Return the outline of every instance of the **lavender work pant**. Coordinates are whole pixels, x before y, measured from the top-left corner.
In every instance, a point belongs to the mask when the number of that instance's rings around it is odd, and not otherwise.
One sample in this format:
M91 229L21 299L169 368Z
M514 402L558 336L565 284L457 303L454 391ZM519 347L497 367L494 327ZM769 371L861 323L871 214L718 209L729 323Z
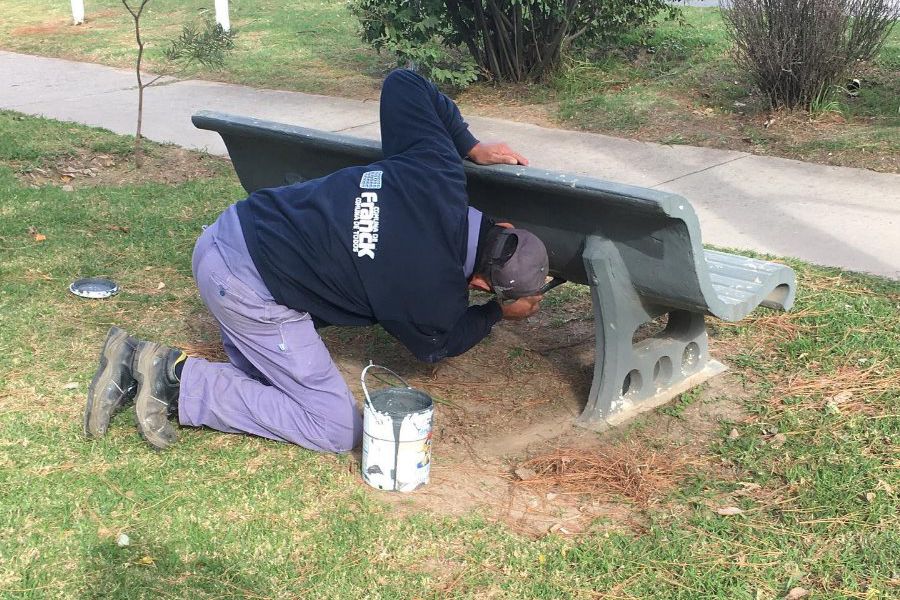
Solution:
M296 444L316 451L345 452L356 446L361 437L361 418L354 399L308 315L278 304L266 290L248 255L238 271L244 280L234 274L224 258L234 256L234 244L246 254L242 236L223 253L224 243L215 238L220 227L218 222L206 230L196 244L193 257L193 272L203 301L219 323L229 363L215 363L199 358L189 358L184 367L179 397L178 414L181 425L204 426L229 433L247 433Z

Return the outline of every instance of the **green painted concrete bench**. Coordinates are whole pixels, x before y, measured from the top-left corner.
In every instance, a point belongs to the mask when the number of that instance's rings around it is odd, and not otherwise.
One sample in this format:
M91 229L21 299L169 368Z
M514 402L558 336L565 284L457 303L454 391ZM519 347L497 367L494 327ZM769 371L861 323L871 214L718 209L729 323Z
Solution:
M726 369L709 355L705 316L711 315L727 321L739 321L759 306L789 311L795 296L795 273L785 265L703 249L697 216L686 198L672 194L575 175L519 166L481 166L466 164L470 203L488 214L509 220L538 234L549 249L551 274L589 286L592 292L596 345L594 375L591 390L578 424L591 427L614 424L663 403ZM347 166L366 164L382 158L379 142L239 116L203 111L193 116L194 126L221 134L242 184L248 192L320 177ZM654 335L635 342L634 334L641 326L666 314L666 327Z

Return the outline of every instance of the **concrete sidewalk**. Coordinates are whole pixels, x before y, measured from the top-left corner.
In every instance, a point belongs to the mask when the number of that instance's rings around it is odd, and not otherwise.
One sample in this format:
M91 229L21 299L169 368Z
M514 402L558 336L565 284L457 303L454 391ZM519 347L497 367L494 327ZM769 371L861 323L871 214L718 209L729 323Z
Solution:
M482 140L504 140L528 157L534 167L588 174L598 178L674 192L685 196L698 212L704 241L718 246L749 249L900 279L900 175L882 174L856 169L824 166L738 152L682 146L668 146L500 120L469 117L472 132ZM193 128L189 117L198 110L207 109L378 139L378 103L199 81L168 81L145 92L144 135L150 139L225 155L225 149L218 135ZM134 134L137 97L133 71L0 51L0 108L103 127L119 133Z

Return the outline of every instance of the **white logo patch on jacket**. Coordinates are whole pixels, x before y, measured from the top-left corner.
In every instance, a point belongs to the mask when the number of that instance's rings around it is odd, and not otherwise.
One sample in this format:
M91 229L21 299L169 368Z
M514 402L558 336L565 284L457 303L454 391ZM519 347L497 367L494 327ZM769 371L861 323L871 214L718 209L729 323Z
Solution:
M363 189L377 190L382 188L382 181L383 171L378 170L376 171L367 171L361 176L360 187Z
M378 197L375 192L363 192L355 201L353 227L353 239L352 248L359 258L366 256L374 260L378 240L379 222L379 214Z

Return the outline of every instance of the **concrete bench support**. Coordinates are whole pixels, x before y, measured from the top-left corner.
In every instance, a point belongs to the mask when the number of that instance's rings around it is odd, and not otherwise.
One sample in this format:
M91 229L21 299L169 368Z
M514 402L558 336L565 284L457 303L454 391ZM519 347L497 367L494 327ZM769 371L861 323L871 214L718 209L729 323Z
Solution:
M613 242L592 236L587 239L584 255L585 268L590 278L593 304L596 349L593 381L587 404L579 420L580 425L595 428L603 422L613 425L625 421L636 414L660 405L724 370L723 364L710 358L704 314L684 310L667 311L665 307L645 304L631 285L626 267ZM665 313L668 318L664 329L635 343L631 341L638 329Z
M724 370L725 366L710 357L704 315L737 322L760 305L788 311L794 302L795 273L786 265L703 249L697 217L687 200L677 195L570 174L502 165L483 167L466 164L470 203L486 213L534 231L548 246L551 274L591 287L596 343L594 374L591 390L578 424L593 428L622 422L637 413L659 405ZM247 192L321 177L343 167L370 163L382 158L378 142L248 118L204 111L192 117L196 127L219 132L225 142L241 182ZM665 314L665 328L647 337L637 330Z

